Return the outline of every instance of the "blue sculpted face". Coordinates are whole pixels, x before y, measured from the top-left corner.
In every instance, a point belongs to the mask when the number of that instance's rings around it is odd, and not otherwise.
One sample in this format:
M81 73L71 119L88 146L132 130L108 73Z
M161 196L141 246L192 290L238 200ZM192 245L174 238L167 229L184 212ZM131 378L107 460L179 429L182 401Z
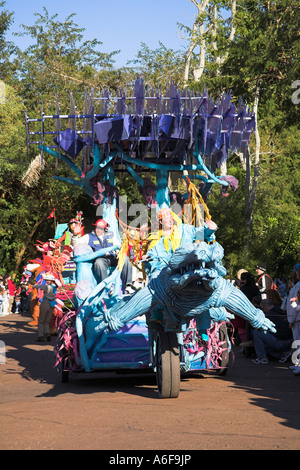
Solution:
M217 243L210 245L204 242L194 242L178 248L171 258L166 269L169 277L169 287L175 291L184 289L184 293L191 291L199 293L201 292L206 293L212 291L211 282L217 278L227 273L223 267L221 262L224 252L222 247Z
M188 243L181 247L177 248L176 252L173 255L169 262L169 268L173 271L178 271L188 266L193 265L199 266L206 262L210 261L210 246L203 242L198 243Z

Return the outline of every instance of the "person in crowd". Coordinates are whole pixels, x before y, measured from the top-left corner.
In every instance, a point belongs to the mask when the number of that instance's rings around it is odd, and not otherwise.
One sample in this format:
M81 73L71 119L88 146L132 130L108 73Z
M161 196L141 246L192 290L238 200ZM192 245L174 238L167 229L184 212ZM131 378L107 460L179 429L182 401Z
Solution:
M252 326L247 321L246 326L247 330L246 337L247 335L247 339L246 341L241 343L240 346L245 348L244 349L244 353L246 357L252 357L255 352L254 348L254 344L252 338ZM260 305L261 303L261 296L260 294L256 296L255 296L251 299L251 303L255 306L255 308L261 309Z
M286 284L286 291L281 307L282 310L287 311L287 300L290 292L293 288L297 282L297 269L292 269L292 271L291 271Z
M286 307L287 319L292 332L294 342L293 345L296 350L294 355L296 359L293 367L295 375L300 375L300 267L299 267L294 278L295 283L288 295L287 300Z
M285 281L278 278L275 278L274 281L274 283L277 289L276 289L279 294L283 299L286 294L287 290L287 286Z
M240 346L245 348L244 349L244 355L247 357L251 357L255 354L254 345L252 337L252 327L249 322L246 322L246 334L247 340L241 343ZM255 308L261 309L261 296L260 294L256 296L255 296L251 299L251 303L255 306Z
M257 264L256 268L256 272L258 276L257 284L259 288L261 295L262 299L266 299L267 297L266 291L272 288L273 284L273 280L272 279L267 273L267 267L265 263L261 262Z
M247 322L242 318L238 316L235 317L235 318L231 320L232 326L233 324L234 330L235 344L244 346L244 343L250 338L247 338L247 333L246 326ZM243 284L243 279L242 281L241 276L246 273L247 273L247 269L240 269L237 273L237 275L235 279L233 279L232 284L239 289L240 289Z
M262 300L260 295L256 295L258 296L254 296L251 300L252 303L256 308L260 308L261 300Z
M120 243L116 236L112 231L108 230L108 223L103 219L98 219L94 225L95 229L90 233L85 234L84 236L78 237L76 226L74 229L74 233L72 236L71 243L74 247L79 244L85 244L90 246L94 252L95 252L103 248L107 248L120 245ZM99 283L109 276L109 268L117 266L118 262L116 251L115 250L95 259L93 265L93 269L94 275L98 283ZM121 274L122 281L124 287L131 283L131 264L127 256L124 262Z
M252 273L248 272L245 272L241 274L241 279L242 283L240 287L240 289L249 300L252 301L253 297L258 296L260 296L260 292L258 286L256 285L254 277Z
M252 363L257 364L268 364L269 360L268 355L280 361L278 362L286 362L292 354L291 346L292 342L292 337L286 317L284 313L279 307L274 305L270 299L261 299L260 307L263 311L266 317L275 324L276 333L266 332L254 328L252 331L252 335L255 352L257 356L256 358L251 360Z
M233 283L235 286L235 287L239 288L243 285L243 281L241 277L242 275L243 274L248 272L247 270L242 268L243 269L239 269L237 273L236 279L234 279Z
M267 298L270 299L275 306L281 307L283 300L283 299L278 291L279 290L272 289L270 289L266 291Z
M14 307L13 309L14 313L21 313L21 299L20 294L21 290L19 287L16 291L14 298Z
M16 287L12 280L10 274L6 279L8 288L9 296L9 300L8 313L12 313L13 311L13 307L16 290Z
M29 298L27 292L27 287L28 289L27 283L21 282L20 287L20 300L21 304L20 307L20 311L21 313L25 313L28 312L29 308Z
M0 316L4 315L3 314L2 311L3 313L3 305L4 301L5 289L0 286Z
M4 300L5 302L6 291L4 287L5 286L0 285L0 316L4 316L5 314L4 305L5 307Z
M4 316L8 314L9 298L9 294L7 289L7 285L5 283L3 276L0 276L0 316Z

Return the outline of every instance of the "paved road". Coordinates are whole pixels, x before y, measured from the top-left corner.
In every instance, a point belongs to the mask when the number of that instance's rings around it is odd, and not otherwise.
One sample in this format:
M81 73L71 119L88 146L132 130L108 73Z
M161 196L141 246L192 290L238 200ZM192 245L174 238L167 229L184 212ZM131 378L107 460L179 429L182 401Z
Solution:
M195 376L182 379L180 396L176 399L158 399L154 374L122 375L103 373L73 375L69 384L62 384L54 366L53 353L54 337L51 343L35 343L36 330L28 325L29 317L14 314L0 318L0 339L6 344L6 363L0 365L0 450L78 449L83 450L176 450L180 451L197 450L247 449L252 450L300 450L300 425L299 402L300 377L294 377L288 367L290 363L281 365L276 362L261 366L251 364L238 348L234 348L234 363L229 367L226 377L211 375Z

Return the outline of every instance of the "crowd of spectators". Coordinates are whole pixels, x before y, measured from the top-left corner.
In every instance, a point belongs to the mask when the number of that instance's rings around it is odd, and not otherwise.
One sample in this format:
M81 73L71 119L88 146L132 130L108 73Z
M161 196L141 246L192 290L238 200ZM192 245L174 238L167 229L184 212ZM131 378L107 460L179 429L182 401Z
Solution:
M239 270L237 274L237 278L234 283L256 307L261 309L264 313L275 325L276 333L265 332L252 328L247 321L240 319L235 319L232 321L235 328L236 342L242 348L245 355L253 364L268 364L270 360L277 360L282 363L292 359L292 364L290 367L295 375L300 375L300 263L296 264L291 271L288 281L284 282L279 279L274 280L266 273L267 269L265 264L259 263L256 269L257 278L251 273L244 269Z
M28 282L22 282L17 287L13 281L12 282L11 276L4 277L0 274L0 316L4 316L13 313L23 313L30 312L30 293L28 289Z

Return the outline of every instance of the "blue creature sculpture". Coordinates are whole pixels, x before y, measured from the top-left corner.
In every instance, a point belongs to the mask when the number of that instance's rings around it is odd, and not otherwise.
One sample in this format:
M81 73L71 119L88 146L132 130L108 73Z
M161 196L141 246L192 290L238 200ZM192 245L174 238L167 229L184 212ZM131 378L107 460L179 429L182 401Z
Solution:
M116 331L123 327L126 323L142 315L146 315L149 326L158 320L164 325L165 330L179 332L183 330L191 319L195 318L200 327L209 320L219 321L231 319L235 314L247 320L255 328L275 332L274 324L267 319L262 311L254 307L244 294L223 277L226 272L222 264L223 248L218 242L211 244L196 241L187 243L177 249L156 276L152 277L148 285L129 297L119 298L117 292L112 289L118 275L117 271L95 288L82 304L77 315L76 323L82 363L87 371L92 368L94 359L105 341L104 333L110 330Z

